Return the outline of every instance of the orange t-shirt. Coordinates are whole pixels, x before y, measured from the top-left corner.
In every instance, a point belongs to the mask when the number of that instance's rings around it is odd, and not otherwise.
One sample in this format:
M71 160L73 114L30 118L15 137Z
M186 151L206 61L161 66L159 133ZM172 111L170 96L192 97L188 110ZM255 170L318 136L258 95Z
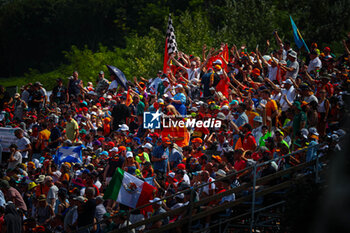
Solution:
M180 147L184 147L189 145L189 141L190 137L186 127L170 127L168 128L164 128L161 134L162 136L162 138L167 137L168 137L169 134L172 137L182 137L185 139L179 140L175 140L175 143Z
M271 117L274 112L278 111L278 107L276 101L271 99L272 100L269 100L266 104L266 117ZM275 120L273 125L276 126L277 122L277 120ZM273 120L272 118L271 120Z
M254 123L254 118L257 116L259 116L259 114L253 111L250 111L246 110L245 112L248 118L249 122L249 123L252 127Z
M35 192L36 197L38 197L43 194L45 194L47 197L48 192L50 188L51 187L49 187L45 185L41 184L37 186Z

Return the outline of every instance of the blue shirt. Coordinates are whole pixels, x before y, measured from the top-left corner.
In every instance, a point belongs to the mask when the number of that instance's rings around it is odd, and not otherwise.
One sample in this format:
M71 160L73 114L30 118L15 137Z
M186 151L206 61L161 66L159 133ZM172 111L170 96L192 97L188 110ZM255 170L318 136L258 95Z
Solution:
M161 160L163 161L153 162L152 162L154 170L162 172L166 172L167 170L167 160ZM157 158L162 158L162 157L166 152L165 148L161 145L156 147L155 147L154 151L153 149L152 157Z
M318 142L314 140L313 140L309 143L309 147L314 146L315 146L315 147L311 148L310 147L307 151L306 158L306 162L312 161L312 160L316 159L317 155L317 149L319 148L314 145L317 145L318 143Z
M244 112L240 114L235 123L237 126L238 127L240 127L249 122L248 118L245 112Z
M182 155L181 154L178 150L174 149L173 148L169 157L169 162L174 162L173 167L172 165L171 169L175 167L177 167L178 164L181 163L182 159Z
M185 104L186 102L186 96L182 93L178 93L172 98L175 100L180 100L182 104Z

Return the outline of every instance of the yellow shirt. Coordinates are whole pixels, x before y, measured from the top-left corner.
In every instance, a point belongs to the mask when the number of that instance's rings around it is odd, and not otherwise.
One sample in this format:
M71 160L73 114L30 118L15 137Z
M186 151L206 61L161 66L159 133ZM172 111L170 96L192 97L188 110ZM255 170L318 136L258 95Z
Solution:
M43 129L45 130L40 131L38 135L38 141L37 148L39 145L40 143L40 149L42 150L46 148L47 147L51 132L47 129Z
M76 134L78 129L79 129L78 123L73 119L69 122L67 122L66 127L66 132L67 138L73 142L75 139Z

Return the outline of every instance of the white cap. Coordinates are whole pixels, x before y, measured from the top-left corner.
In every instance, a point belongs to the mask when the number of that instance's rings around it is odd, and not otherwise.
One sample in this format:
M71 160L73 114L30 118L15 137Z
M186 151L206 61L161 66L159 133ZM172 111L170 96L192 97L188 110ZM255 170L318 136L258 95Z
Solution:
M219 60L214 61L213 64L217 64L222 65L222 61L218 59Z
M175 90L177 88L183 88L183 85L179 84L175 86Z
M229 107L227 105L223 105L225 106L222 106L220 110L222 111L223 110L229 110Z
M150 143L146 143L146 144L141 147L143 148L150 149L150 151L153 147Z
M319 135L316 128L315 127L311 127L310 129L309 127L309 133L314 135L319 136Z
M121 131L128 131L129 129L129 127L125 124L119 125L120 128L118 129Z
M190 110L190 112L197 112L198 110L198 108L196 107L192 107Z
M168 78L166 78L161 81L166 82L170 83Z
M175 196L177 197L175 198L184 199L184 193L180 193Z
M159 105L160 104L164 104L164 100L161 98L159 99L158 100Z
M303 137L307 138L309 133L309 132L306 128L302 128L304 129L301 129L301 133Z
M155 198L154 199L149 201L151 203L155 203L159 205L163 204L162 203L161 199L157 197Z
M286 80L281 83L293 85L293 82L289 79Z
M223 177L227 176L226 175L226 172L221 169L219 169L216 173L216 175Z
M118 152L118 150L119 152L118 147L114 147L110 149L109 152Z
M175 173L174 172L170 172L169 174L168 172L168 176L172 178L176 177L175 176Z
M113 96L109 95L108 94L107 99L112 99L112 97Z
M132 158L133 157L133 153L131 151L127 151L126 156L126 158Z

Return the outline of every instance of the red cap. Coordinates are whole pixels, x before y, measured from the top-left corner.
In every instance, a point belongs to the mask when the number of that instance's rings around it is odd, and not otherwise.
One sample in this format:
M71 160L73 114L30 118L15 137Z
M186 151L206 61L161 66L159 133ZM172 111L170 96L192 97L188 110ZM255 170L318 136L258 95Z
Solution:
M97 141L103 142L105 139L103 137L101 137L97 139L99 140Z
M186 168L184 164L181 163L177 165L177 168L181 170L185 170L185 168Z
M194 138L193 140L192 138L192 143L197 143L195 142L201 143L204 141L200 138Z
M111 147L115 147L115 143L111 141L106 144Z
M126 151L126 147L124 146L119 146L118 150L119 152L124 151Z
M326 52L330 52L332 50L328 47L325 47L324 50Z

